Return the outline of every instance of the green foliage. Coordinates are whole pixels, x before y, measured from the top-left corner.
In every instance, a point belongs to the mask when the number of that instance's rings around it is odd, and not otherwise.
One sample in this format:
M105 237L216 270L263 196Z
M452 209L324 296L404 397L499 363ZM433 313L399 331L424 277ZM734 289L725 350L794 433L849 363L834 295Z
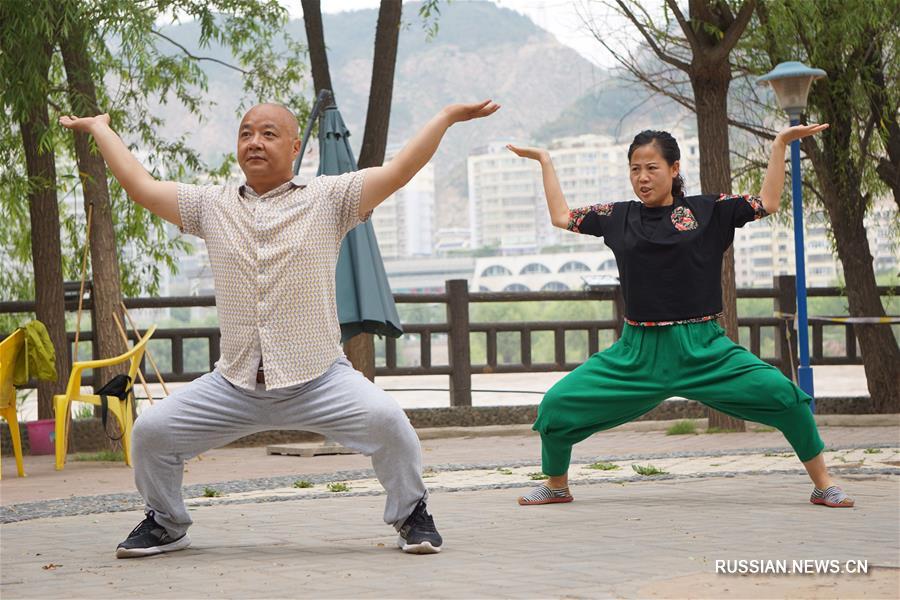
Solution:
M697 434L696 426L693 420L681 420L670 426L666 431L666 435L678 435Z
M865 454L877 454L882 453L882 450L879 448L866 448L864 451Z
M426 34L426 40L431 41L437 36L439 29L440 7L440 0L424 0L418 10L418 14L422 22L422 27ZM448 5L451 0L447 0Z
M591 464L584 467L588 469L608 471L611 470L619 470L621 467L612 463L606 462L596 462Z
M345 492L350 491L351 487L347 484L342 482L334 482L326 484L328 491L333 492Z
M512 475L513 473L512 469L506 468L497 468L496 470L499 474L506 475Z
M220 497L222 496L222 493L218 490L214 488L208 487L204 487L203 493L203 497L211 498Z
M653 476L667 474L667 472L649 464L645 466L634 464L633 463L632 468L637 474L644 476Z
M530 472L532 473L528 473L529 479L537 481L541 480L545 480L549 479L549 476L541 472Z
M302 489L309 488L313 487L314 485L311 481L307 480L298 480L293 483L293 487Z
M470 322L502 322L586 320L602 320L612 318L612 303L589 301L556 301L544 302L474 303L470 305ZM442 304L400 304L397 309L402 323L431 324L446 322L446 307ZM531 342L532 360L536 363L554 363L553 333L548 331L533 331ZM587 333L583 331L573 331L566 334L565 344L566 360L570 362L582 362L588 357L588 342ZM519 360L521 347L519 335L514 333L500 333L497 337L497 348L498 362L511 363ZM404 335L397 343L397 356L398 366L411 366L418 363L420 339L418 335ZM471 333L470 338L470 352L474 364L486 362L487 339L484 333ZM385 348L383 340L375 339L376 364L384 364ZM611 332L600 332L598 343L601 350L611 345L614 340ZM446 343L446 336L442 334L432 334L432 349Z
M79 462L120 462L124 461L124 455L123 451L117 450L117 451L106 450L93 453L76 453L70 459Z
M43 76L37 60L29 60L31 39L52 41L80 30L87 31L87 48L100 107L111 114L112 124L154 177L180 181L217 181L230 176L235 164L233 155L226 155L218 165L206 165L183 135L167 140L159 132L163 124L153 107L174 102L183 106L200 125L212 126L216 103L208 94L206 76L199 64L212 60L241 74L243 88L238 110L261 101L283 102L303 120L308 113L308 102L297 94L305 68L303 47L283 33L288 12L275 0L161 0L150 4L119 0L0 2L0 35L23 53L0 52L0 163L0 236L4 240L0 252L0 300L34 298L26 177L18 123L30 106L49 103L51 125L59 115L79 112L69 104L64 72L58 52L53 55L49 77ZM178 269L174 256L191 248L186 241L161 220L131 201L112 178L110 182L112 214L120 256L123 294L130 296L156 293L163 271ZM85 236L85 216L71 133L53 124L41 141L41 147L56 150L64 277L78 280ZM176 23L196 22L199 53L167 39L164 22ZM223 46L228 54L220 59L204 55L201 51L214 43Z
M470 306L470 322L518 322L580 320L602 320L612 318L612 303L591 301L558 301L548 302L476 303ZM531 335L531 350L533 363L554 363L554 334L550 331L533 331ZM521 360L521 342L519 334L511 332L498 332L497 337L497 363L513 363ZM566 334L565 339L566 360L572 362L582 362L588 357L588 340L586 332L573 331ZM487 359L487 336L483 333L471 333L470 338L470 350L473 363L485 363ZM612 332L600 332L599 344L600 350L613 344Z
M77 408L73 411L72 416L73 419L78 420L90 419L94 417L93 405L85 403L77 403Z
M851 207L850 213L860 217L871 207L873 199L887 195L890 191L876 171L881 159L886 159L889 131L884 121L873 120L876 105L882 113L895 116L900 100L900 47L896 42L900 33L900 0L828 2L796 2L792 0L769 0L758 7L755 23L748 28L735 55L736 68L755 77L766 72L779 62L791 60L824 69L828 76L812 84L805 118L810 122L829 122L833 127L817 139L804 142L803 149L807 154L815 144L821 153L820 164L829 164L830 171L825 178L808 160L803 163L804 203L818 207L828 194ZM772 93L766 88L761 98L740 98L746 121L785 123L784 113L777 107ZM764 156L754 162L750 177L758 181L766 168ZM875 77L880 69L884 77L883 85ZM894 235L900 232L900 225L894 223ZM789 203L790 193L782 197ZM854 194L843 194L850 188Z

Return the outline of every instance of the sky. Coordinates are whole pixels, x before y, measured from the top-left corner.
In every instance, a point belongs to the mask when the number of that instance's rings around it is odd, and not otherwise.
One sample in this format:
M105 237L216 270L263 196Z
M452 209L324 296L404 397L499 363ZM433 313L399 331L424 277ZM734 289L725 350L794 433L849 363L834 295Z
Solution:
M598 22L604 22L604 28L623 30L627 27L621 18L617 18L599 2L587 0L490 0L495 4L527 16L536 24L552 34L562 43L574 49L589 61L601 67L608 68L614 66L614 61L595 39L584 23L583 16L592 16ZM333 13L354 10L378 8L379 0L322 0L321 4L323 13ZM302 11L299 0L281 0L293 18L302 18ZM468 0L450 0L450 5L463 2ZM441 4L446 6L447 0L443 0Z

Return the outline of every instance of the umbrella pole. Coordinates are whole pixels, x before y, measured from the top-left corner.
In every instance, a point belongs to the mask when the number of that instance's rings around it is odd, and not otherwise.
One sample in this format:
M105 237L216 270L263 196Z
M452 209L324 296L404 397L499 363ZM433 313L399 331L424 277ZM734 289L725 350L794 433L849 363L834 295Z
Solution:
M319 93L310 115L303 135L300 152L295 161L293 167L294 176L298 174L304 153L306 149L311 132L319 113L321 109L332 101L332 94L330 90L322 89Z

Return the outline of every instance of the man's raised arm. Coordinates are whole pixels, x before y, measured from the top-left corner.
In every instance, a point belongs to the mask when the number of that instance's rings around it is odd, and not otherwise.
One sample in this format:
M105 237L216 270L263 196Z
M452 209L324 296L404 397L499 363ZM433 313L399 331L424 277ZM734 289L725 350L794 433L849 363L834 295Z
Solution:
M388 197L408 183L413 177L431 158L437 149L444 134L453 123L489 116L501 107L490 100L472 104L455 104L445 107L418 132L391 161L382 166L369 169L364 181L358 217L363 218Z
M58 120L63 127L90 134L93 136L102 155L111 171L130 198L156 215L180 227L182 224L177 201L177 183L169 181L158 181L149 174L137 160L119 137L110 127L110 119L108 114L103 114L93 117L85 117L63 116Z

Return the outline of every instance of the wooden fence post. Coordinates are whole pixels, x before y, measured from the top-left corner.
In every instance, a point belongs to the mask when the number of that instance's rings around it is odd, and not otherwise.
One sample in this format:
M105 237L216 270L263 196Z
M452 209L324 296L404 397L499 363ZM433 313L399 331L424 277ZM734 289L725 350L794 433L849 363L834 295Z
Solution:
M780 361L779 368L788 379L795 380L793 375L798 362L797 336L795 330L791 325L795 320L781 319L776 329L777 335L775 342L775 355ZM779 275L772 278L775 291L773 302L775 311L792 315L796 313L796 280L794 275Z
M471 370L469 336L469 301L468 282L464 280L447 280L445 284L447 299L447 321L449 325L449 362L451 371L450 378L450 406L472 406L471 389Z

